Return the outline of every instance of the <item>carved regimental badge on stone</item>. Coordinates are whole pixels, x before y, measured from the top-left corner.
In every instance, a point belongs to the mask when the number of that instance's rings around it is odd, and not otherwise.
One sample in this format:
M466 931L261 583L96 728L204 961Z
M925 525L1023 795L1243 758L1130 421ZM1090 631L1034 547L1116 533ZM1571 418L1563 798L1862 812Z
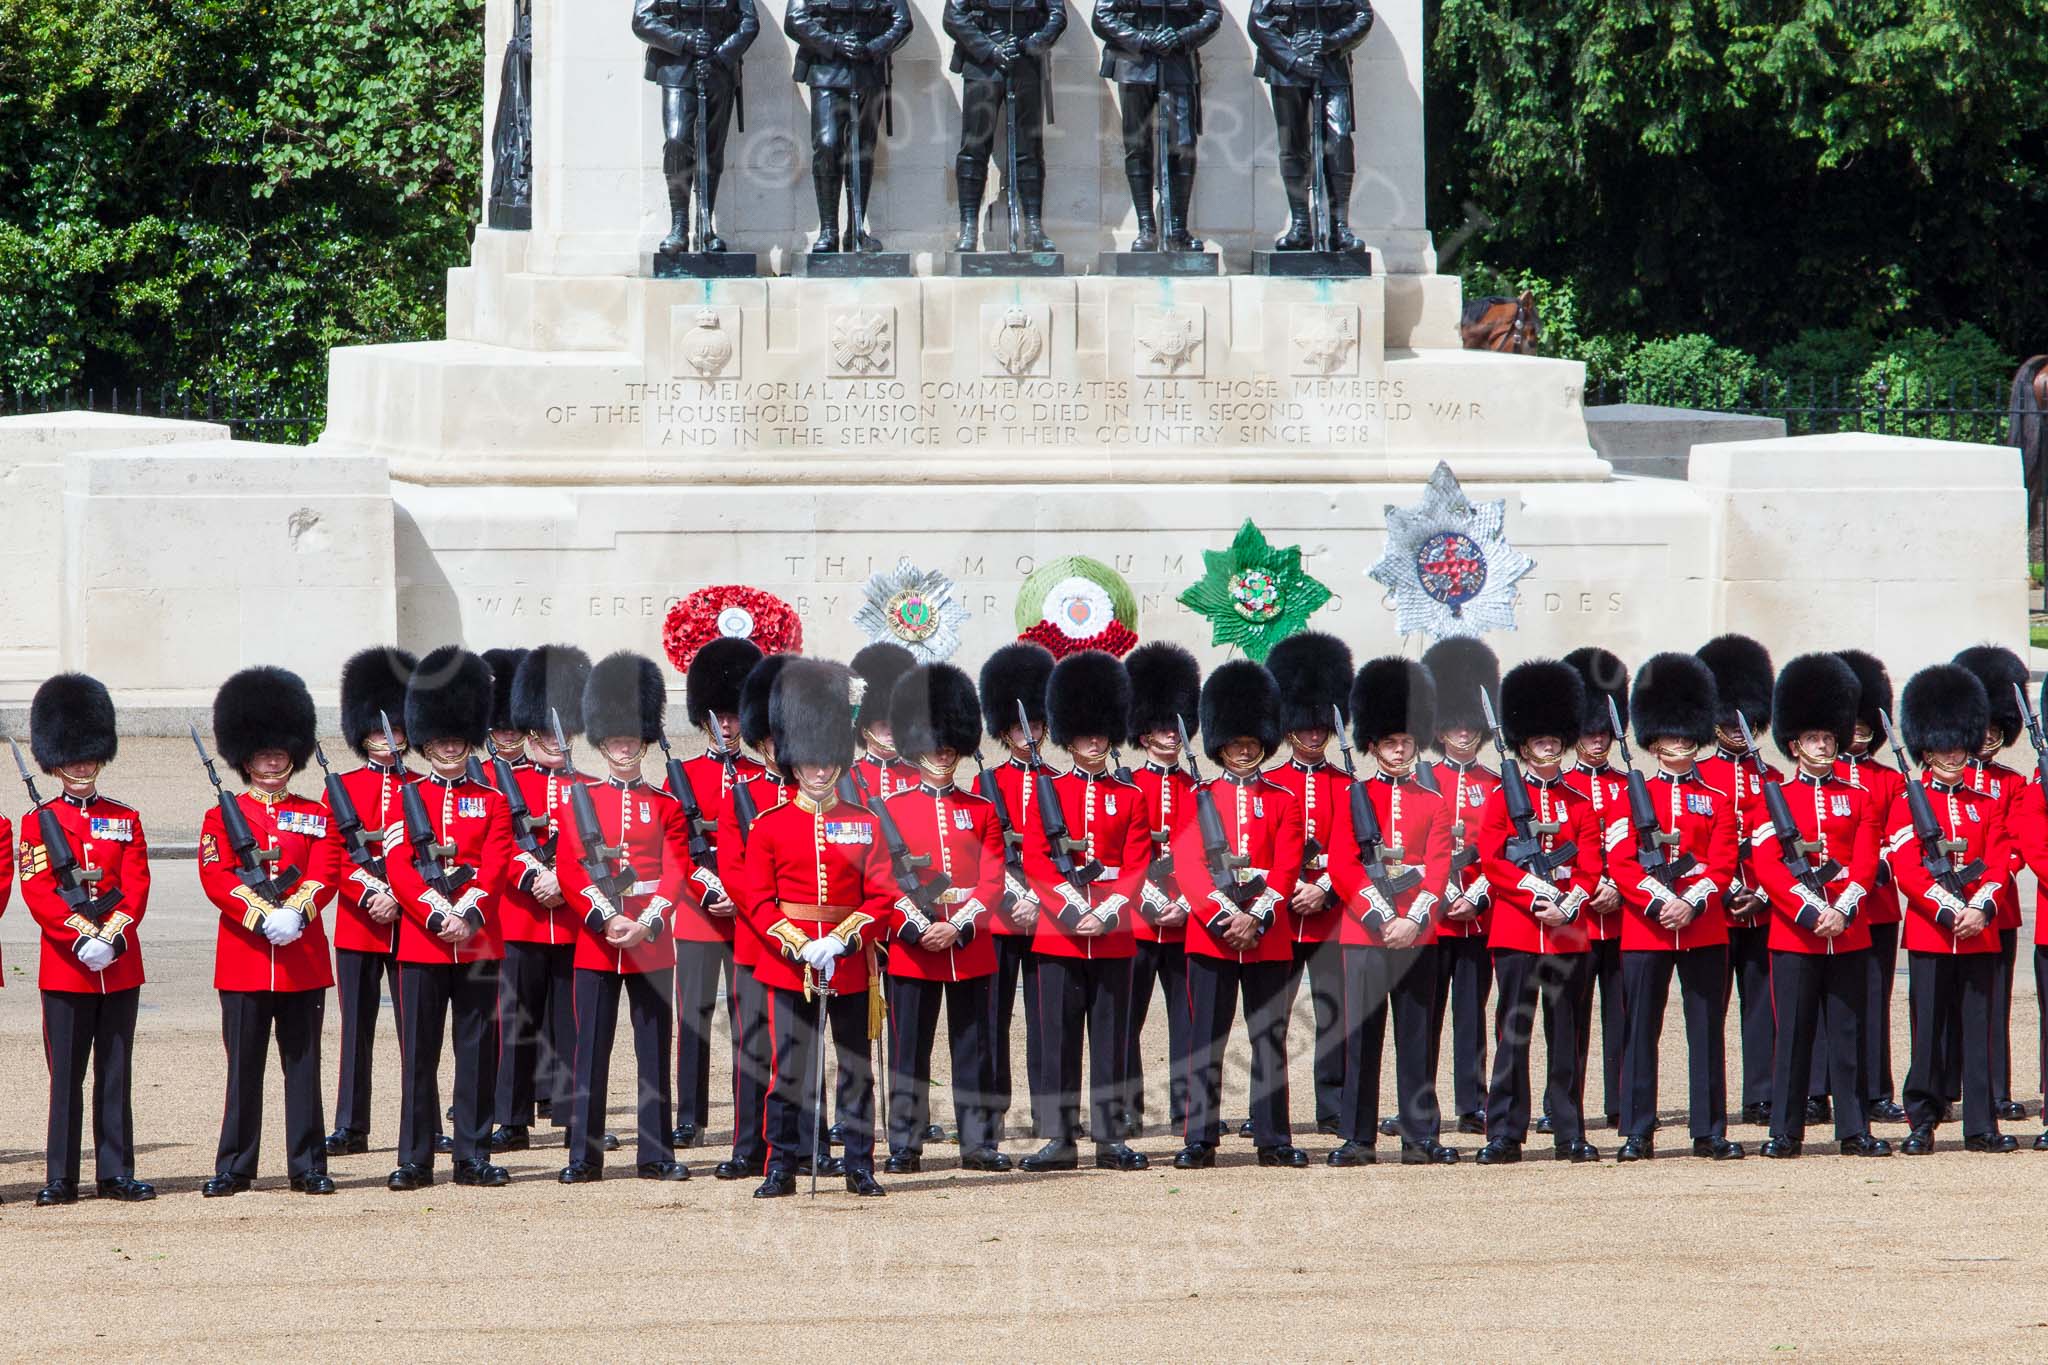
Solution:
M1143 377L1198 378L1204 374L1205 328L1204 310L1198 305L1174 307L1138 306L1133 310L1134 372Z
M847 378L889 377L896 373L894 308L868 308L833 314L831 318L830 367L833 376Z
M1291 373L1297 376L1327 377L1356 375L1359 371L1359 337L1358 310L1355 305L1296 304L1291 308L1290 347Z
M738 378L740 371L740 330L742 313L739 308L704 305L677 305L670 308L671 370L675 377L708 380Z
M1534 568L1533 562L1509 544L1503 535L1505 500L1474 504L1466 497L1447 463L1438 463L1421 501L1409 509L1386 505L1387 542L1380 560L1369 570L1369 577L1387 588L1401 634L1421 633L1432 639L1515 629L1516 584Z
M1044 304L983 304L980 310L983 339L982 370L983 376L1019 378L1048 375L1050 371L1050 309Z

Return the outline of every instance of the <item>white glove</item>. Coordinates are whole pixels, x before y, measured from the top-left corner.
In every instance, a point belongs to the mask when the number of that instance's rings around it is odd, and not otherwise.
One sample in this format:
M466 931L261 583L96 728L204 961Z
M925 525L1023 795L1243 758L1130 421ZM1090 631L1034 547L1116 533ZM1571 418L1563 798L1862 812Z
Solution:
M265 937L275 946L285 946L295 941L302 935L304 928L304 919L297 910L279 909L271 912L265 916L260 927Z
M806 965L826 973L826 979L829 980L832 967L838 957L846 951L845 943L836 938L828 936L809 941L799 952L799 957Z
M97 938L87 938L79 941L74 947L75 954L87 969L96 973L102 971L113 962L116 954L113 946Z

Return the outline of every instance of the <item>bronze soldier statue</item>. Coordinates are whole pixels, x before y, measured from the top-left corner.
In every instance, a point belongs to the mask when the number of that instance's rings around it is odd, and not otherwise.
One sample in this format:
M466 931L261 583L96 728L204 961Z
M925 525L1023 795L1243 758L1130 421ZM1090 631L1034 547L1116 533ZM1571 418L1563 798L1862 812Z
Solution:
M753 0L635 0L632 29L648 47L645 78L661 86L664 141L663 165L672 217L671 231L658 248L660 255L689 251L692 242L691 201L696 196L695 250L722 253L727 247L713 229L713 211L723 170L727 132L738 107L743 54L760 33Z
M1353 139L1355 122L1349 53L1367 36L1374 19L1368 0L1254 0L1248 19L1249 34L1258 54L1254 72L1269 82L1278 140L1280 172L1289 208L1289 225L1275 244L1277 250L1361 251L1363 245L1346 222L1355 171Z
M1118 82L1127 176L1139 225L1133 251L1154 251L1164 245L1168 251L1202 251L1203 243L1189 234L1187 220L1196 170L1196 144L1201 128L1199 48L1219 30L1222 14L1219 0L1098 0L1092 26L1105 45L1100 75ZM1153 207L1155 166L1158 170L1158 216Z
M790 0L784 29L798 47L793 79L811 86L812 173L821 226L810 251L828 254L842 249L838 217L841 184L846 186L849 213L843 247L850 251L880 251L881 244L865 232L867 200L872 186L875 150L889 101L891 55L907 40L913 28L907 0Z
M1013 218L1011 251L1050 251L1054 245L1043 232L1044 166L1041 125L1051 115L1049 51L1067 26L1066 0L947 0L943 14L943 28L956 41L950 69L963 75L962 140L955 166L961 215L957 251L977 251L977 224L999 117L1007 119L1007 168L1004 184L1022 214L1021 230Z

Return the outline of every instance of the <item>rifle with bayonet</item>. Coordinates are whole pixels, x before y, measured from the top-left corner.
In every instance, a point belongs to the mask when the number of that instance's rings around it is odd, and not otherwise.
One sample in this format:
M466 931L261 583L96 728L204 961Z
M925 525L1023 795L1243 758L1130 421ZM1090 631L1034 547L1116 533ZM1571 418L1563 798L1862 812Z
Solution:
M510 762L500 755L493 753L491 767L496 780L495 785L508 803L515 846L546 868L554 868L559 834L549 833L551 822L547 816L533 814L516 777L516 773Z
M445 900L451 911L431 910L426 921L426 930L437 936L445 926L445 914L453 911L463 891L476 877L476 869L452 863L458 851L456 845L437 842L419 784L409 782L401 785L400 793L402 817L407 841L413 852L415 870L424 885ZM400 752L388 716L379 712L388 745L394 755ZM461 915L476 928L482 927L481 911L472 907Z
M606 845L594 801L586 784L579 782L570 784L568 798L582 851L579 864L591 886L601 897L606 906L594 906L586 915L586 925L599 932L612 915L604 913L607 906L613 914L624 914L626 898L638 879L628 860L628 851L624 845ZM550 718L556 742L566 761L570 760L571 748L557 711L551 709Z
M1538 821L1532 797L1518 759L1510 752L1490 695L1483 686L1480 690L1482 710L1500 760L1503 797L1511 829L1503 854L1510 863L1554 885L1557 869L1571 865L1578 855L1574 841L1564 840L1546 851L1543 838L1556 836L1562 828L1561 823Z
M715 833L718 822L705 818L681 760L674 755L664 732L658 739L664 756L669 793L678 801L685 819L688 854L696 868L716 878L718 874L717 857L709 836ZM722 893L705 897L705 908L710 909L723 899Z
M1955 856L1967 851L1967 841L1944 839L1930 802L1887 712L1881 710L1879 714L1886 737L1906 782L1905 792L1915 839L1924 867L1936 884L1960 900L1967 897L1969 885L1984 875L1986 868L1981 858L1959 867Z
M1802 839L1780 784L1762 780L1761 785L1767 813L1781 851L1782 864L1795 880L1824 904L1831 903L1827 888L1842 872L1842 865L1831 857L1818 865L1809 864L1807 855L1821 853L1824 849L1822 842ZM1801 927L1812 930L1818 921L1818 909L1804 903L1795 918ZM1737 722L1745 743L1752 754L1758 753L1756 742L1745 715L1737 710Z
M1053 781L1041 757L1038 741L1030 737L1029 723L1021 699L1018 703L1019 720L1027 737L1027 747L1030 769L1041 778L1034 785L1038 816L1045 832L1052 862L1059 873L1074 889L1085 893L1089 885L1106 875L1106 867L1091 856L1084 865L1075 856L1086 852L1087 841L1072 839Z
M856 781L866 806L874 813L890 859L892 876L902 896L910 900L920 915L929 921L935 908L952 888L951 878L942 871L927 879L922 875L934 861L930 854L911 854L906 840L884 803L873 799L864 780L856 774Z
M1383 900L1389 914L1394 913L1395 899L1422 884L1422 870L1404 866L1405 848L1387 845L1365 783L1357 778L1353 750L1340 724L1336 732L1345 771L1352 779L1349 789L1350 812L1359 856L1369 882Z
M1002 835L1005 861L1004 875L1005 887L1001 911L1008 915L1029 893L1022 860L1023 835L1015 825L999 782L977 752L974 757L979 771L976 783L977 792L991 803Z
M281 855L279 850L260 846L236 797L224 789L195 725L190 725L189 733L215 792L225 837L234 860L237 879L271 906L281 908L303 877L301 870L289 865L274 870Z
M1182 718L1176 715L1176 727L1189 777L1194 784L1197 826L1203 848L1204 861L1215 889L1223 893L1241 910L1248 910L1267 889L1265 875L1250 873L1250 857L1230 850L1214 798L1204 784Z
M10 736L9 742L20 775L36 812L37 825L46 860L60 900L67 912L66 924L82 936L108 940L118 956L127 950L127 940L118 933L134 920L118 908L124 897L118 888L97 895L95 889L104 877L104 869L80 865L56 811L45 806L19 747Z
M366 828L341 776L332 770L321 746L316 742L315 755L322 772L327 804L351 864L388 889L389 882L386 857L380 852L383 834L381 829L373 833ZM378 846L372 847L373 838Z
M2048 800L2048 736L2044 736L2041 718L2018 683L2014 683L2013 687L2021 712L2025 719L2028 735L2036 756L2037 785L2043 794L2044 800Z
M1678 831L1664 831L1646 781L1635 766L1613 696L1609 695L1606 700L1615 741L1627 779L1630 823L1635 836L1639 863L1644 871L1675 895L1680 880L1693 875L1698 866L1696 857L1678 848L1682 837Z

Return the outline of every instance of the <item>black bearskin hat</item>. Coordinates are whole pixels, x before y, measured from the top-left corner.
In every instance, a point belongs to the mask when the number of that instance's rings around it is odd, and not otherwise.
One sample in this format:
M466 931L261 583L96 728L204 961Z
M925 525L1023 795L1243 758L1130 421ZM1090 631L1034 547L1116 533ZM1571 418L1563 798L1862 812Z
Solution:
M1714 725L1720 709L1714 671L1696 655L1667 652L1654 655L1639 668L1634 681L1630 710L1637 743L1646 747L1663 737L1679 738L1704 746L1715 743ZM1768 712L1768 699L1761 708Z
M1800 655L1786 664L1777 678L1772 705L1772 737L1780 751L1791 757L1793 742L1806 731L1819 730L1835 734L1841 752L1848 751L1857 717L1860 688L1854 671L1838 654L1822 652Z
M543 645L525 653L515 673L510 714L512 726L526 732L552 736L552 716L559 715L565 734L572 737L582 733L584 692L591 672L591 662L584 651L570 644Z
M1334 729L1348 721L1353 677L1353 664L1351 648L1335 636L1315 631L1302 631L1280 641L1271 649L1264 664L1273 677L1280 696L1279 723L1283 734L1311 728ZM1341 718L1333 720L1333 708Z
M850 665L853 676L863 684L857 715L869 718L859 724L866 730L869 721L887 723L892 693L899 679L916 664L916 657L910 650L893 642L879 641L865 646L854 655Z
M742 743L757 749L771 737L770 702L775 682L788 662L797 656L786 652L764 656L748 673L740 688L738 710Z
M1422 660L1435 680L1437 701L1435 727L1437 732L1460 728L1484 731L1486 727L1479 697L1482 688L1490 695L1499 696L1501 680L1498 658L1490 647L1476 638L1452 637L1437 642L1424 653Z
M30 709L30 747L35 760L45 773L53 775L61 767L87 762L110 763L118 751L115 707L104 684L84 673L59 673L41 684L33 696Z
M1566 654L1564 661L1579 672L1586 686L1586 703L1582 726L1583 734L1613 734L1614 723L1608 712L1608 700L1612 698L1622 726L1629 725L1629 699L1630 677L1627 667L1615 654L1597 646L1584 646Z
M1407 733L1420 745L1436 732L1436 681L1428 669L1418 662L1391 655L1371 660L1358 670L1350 691L1349 708L1355 745L1364 749L1391 735Z
M1512 752L1531 739L1544 736L1557 737L1568 750L1578 741L1584 708L1585 684L1577 669L1558 660L1534 659L1515 666L1502 679L1498 709L1505 741Z
M899 679L886 707L894 745L901 757L914 762L922 755L948 747L964 758L978 750L981 734L979 701L972 681L963 670L947 663L915 666Z
M341 730L344 740L359 757L368 758L366 740L381 733L380 714L389 716L395 725L404 726L407 687L418 663L414 654L391 645L364 649L347 660L342 669L339 688Z
M1908 681L1901 697L1901 737L1913 761L1922 762L1928 753L1958 751L1972 757L1978 754L1991 719L1989 703L1980 677L1958 664L1924 667Z
M800 765L813 765L849 768L854 760L855 742L852 691L853 674L845 666L826 660L805 657L791 658L775 680L769 702L771 730L778 767L792 776Z
M281 750L289 754L293 773L301 772L313 756L318 716L306 683L296 674L278 667L260 666L238 671L222 684L212 706L212 727L219 756L245 781L249 780L248 766L255 755L269 749Z
M476 749L486 742L492 690L491 670L481 657L451 644L432 651L420 660L407 687L403 717L409 743L417 749L439 739L457 739Z
M1988 726L1999 730L2002 748L2016 743L2025 726L2020 699L2013 688L2026 688L2030 678L2028 666L2011 650L2001 646L1986 644L1964 648L1950 662L1975 674L1985 688L1989 717ZM1971 751L1974 756L1982 746L1982 735Z
M1213 671L1202 685L1199 708L1204 751L1215 762L1223 749L1240 738L1257 738L1268 756L1277 750L1281 740L1279 688L1267 668L1247 658L1226 662Z
M1718 727L1735 730L1738 709L1754 731L1761 732L1769 728L1771 699L1775 673L1770 655L1763 645L1748 636L1731 633L1717 637L1698 648L1696 656L1713 675L1716 697L1714 721Z
M620 737L631 737L650 744L661 739L668 693L660 667L651 659L631 651L619 651L598 662L592 669L580 703L585 733L593 744Z
M514 686L518 666L528 652L523 649L491 649L483 651L482 657L493 674L492 701L488 725L491 731L508 730L518 728L512 716Z
M685 707L687 720L692 729L704 727L715 713L738 713L742 687L747 676L763 657L762 649L750 640L734 637L720 637L706 643L692 655L685 676Z
M1050 651L1035 643L1019 642L998 647L985 661L980 672L979 687L985 728L991 738L999 738L1016 724L1018 706L1021 701L1028 722L1046 723L1047 684L1056 662Z
M1142 747L1144 736L1157 731L1172 731L1178 718L1192 736L1199 723L1201 680L1199 664L1191 652L1170 642L1156 641L1140 645L1123 660L1132 692L1128 740L1133 747Z
M1873 748L1884 743L1880 711L1890 714L1894 701L1893 687L1885 664L1873 655L1860 650L1847 649L1836 652L1858 678L1859 690L1856 720L1868 727L1874 738Z
M1057 663L1047 679L1045 708L1051 742L1064 747L1083 737L1102 736L1114 742L1128 734L1132 695L1131 682L1122 661L1102 650L1086 650L1068 656Z

